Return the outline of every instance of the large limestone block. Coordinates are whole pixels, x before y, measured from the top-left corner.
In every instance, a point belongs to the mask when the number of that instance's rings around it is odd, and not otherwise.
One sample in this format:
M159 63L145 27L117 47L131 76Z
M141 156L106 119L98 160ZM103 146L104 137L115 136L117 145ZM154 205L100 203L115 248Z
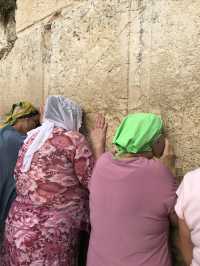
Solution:
M10 106L15 102L21 100L29 100L39 106L42 101L43 93L43 73L41 41L41 26L36 26L27 31L23 34L19 35L17 40L13 49L5 60L0 60L0 89L1 93L0 102L0 114L1 114L9 110Z
M198 166L200 159L199 135L200 127L199 121L200 113L200 88L199 77L200 65L199 61L200 53L200 40L199 36L200 28L199 16L200 4L198 0L189 1L189 0L176 1L170 0L163 0L151 1L145 0L139 2L138 10L132 12L133 21L131 28L131 32L132 36L131 40L129 94L129 111L152 111L162 115L166 123L167 132L171 140L175 146L175 151L178 157L177 164L178 175L182 176L185 172Z
M45 77L45 95L54 94L62 94L78 101L87 113L93 116L95 112L100 112L105 113L110 124L109 131L109 137L112 137L116 126L122 118L127 112L127 101L128 93L127 89L128 77L128 34L129 30L128 1L118 5L115 1L88 1L86 2L78 3L72 7L63 9L61 13L47 21L44 31L45 53L44 59Z
M39 105L44 98L50 94L61 94L77 100L88 114L88 118L89 126L96 112L101 112L106 114L109 125L109 141L110 143L116 127L128 110L127 104L128 96L128 86L129 48L128 43L130 27L129 6L129 1L120 2L115 0L96 1L92 0L88 1L22 1L18 1L17 21L18 39L13 50L5 60L1 62L0 84L1 88L5 87L8 93L2 92L0 112L7 110L11 103L19 99L28 99Z
M199 85L200 26L199 19L200 2L196 0L158 0L154 1L144 0L121 1L115 0L37 0L33 1L25 0L18 0L18 7L16 19L17 23L18 39L8 57L0 62L0 112L7 110L9 105L19 99L29 99L38 105L48 94L62 94L78 101L87 112L89 124L95 113L99 111L105 113L109 122L109 143L118 123L127 112L144 111L151 111L161 114L165 120L167 133L175 146L175 151L178 157L177 164L178 174L181 176L187 171L198 166L200 155L199 141L198 137L200 132L199 119L200 90Z

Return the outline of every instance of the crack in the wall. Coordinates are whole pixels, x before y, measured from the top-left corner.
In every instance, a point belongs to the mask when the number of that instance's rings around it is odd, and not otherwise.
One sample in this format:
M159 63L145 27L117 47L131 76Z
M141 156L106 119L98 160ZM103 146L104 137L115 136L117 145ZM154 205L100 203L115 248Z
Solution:
M144 0L138 0L139 20L139 34L138 39L139 37L138 49L138 53L136 57L136 62L137 66L136 71L138 74L138 82L139 88L142 92L142 71L143 59L145 47L144 40L143 41L144 35L144 17L144 13L145 9Z
M41 47L42 49L42 79L43 84L42 97L42 102L44 105L45 99L45 88L48 87L45 83L47 82L47 79L48 75L46 74L47 70L48 67L47 67L51 60L51 44L50 46L51 40L51 33L52 23L50 22L46 24L45 24L43 28L42 37Z
M49 68L51 64L52 54L52 31L53 23L58 19L62 18L62 11L63 10L59 9L51 15L47 21L43 24L42 39L41 47L42 49L42 54L43 74L43 96L42 94L43 102L49 93Z
M71 7L75 4L72 3L71 4L65 5L48 14L37 20L35 20L31 23L27 25L27 26L17 30L17 34L21 33L32 27L37 24L39 24L43 21L49 18L51 19L51 18L55 16L55 14L59 14L63 9Z
M128 115L129 109L129 102L128 98L129 100L130 84L130 70L131 54L131 21L132 5L132 0L129 1L128 14L128 20L129 24L128 35L128 41L127 58L127 62L128 66L127 73L128 71L127 76L127 108L126 112Z
M127 94L129 99L132 97L132 90L136 90L142 91L142 81L143 83L142 71L144 56L145 47L144 36L145 31L144 30L145 16L144 11L145 13L146 5L145 0L129 0L129 15L130 27L128 39L128 73L127 84L128 90ZM128 102L128 112L133 109L132 104L129 100ZM137 100L140 101L142 96ZM139 92L137 91L136 93L138 96Z
M143 28L144 20L144 14L143 10L144 12L143 0L138 0L138 9L140 10L139 23L140 27L139 32L139 52L137 58L138 65L139 64L141 64L143 59L144 45L143 37L144 33L144 26Z

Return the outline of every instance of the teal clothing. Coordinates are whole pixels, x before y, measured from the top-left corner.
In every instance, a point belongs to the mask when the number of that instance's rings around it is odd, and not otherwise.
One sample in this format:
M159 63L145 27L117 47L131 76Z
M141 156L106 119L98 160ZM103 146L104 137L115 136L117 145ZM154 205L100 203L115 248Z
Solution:
M26 137L26 134L21 134L13 127L8 125L0 129L0 239L1 239L5 221L10 207L12 203L16 196L15 182L14 175L14 171L16 163L18 157L18 153Z

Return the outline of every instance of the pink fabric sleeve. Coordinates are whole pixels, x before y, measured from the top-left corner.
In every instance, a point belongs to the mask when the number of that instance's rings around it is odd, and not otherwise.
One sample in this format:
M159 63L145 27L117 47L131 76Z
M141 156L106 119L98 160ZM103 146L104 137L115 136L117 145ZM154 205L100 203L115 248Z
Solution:
M174 213L174 207L176 203L177 198L176 194L177 186L176 178L170 173L168 174L169 180L169 189L167 198L166 203L168 215L171 215L169 214Z
M177 215L180 219L184 219L184 210L185 200L184 185L184 180L183 180L178 189L176 193L178 197L175 207L175 211Z
M161 181L166 183L162 183L164 189L165 197L165 201L164 203L165 209L168 215L172 215L170 214L174 213L174 207L176 203L177 198L176 191L178 186L177 183L177 179L165 165L159 161L158 164L158 170L160 174L163 178L163 181Z
M171 213L174 213L174 207L176 203L177 198L176 194L177 186L176 178L174 176L170 177L172 178L171 186L169 196L167 202L168 212L169 216Z

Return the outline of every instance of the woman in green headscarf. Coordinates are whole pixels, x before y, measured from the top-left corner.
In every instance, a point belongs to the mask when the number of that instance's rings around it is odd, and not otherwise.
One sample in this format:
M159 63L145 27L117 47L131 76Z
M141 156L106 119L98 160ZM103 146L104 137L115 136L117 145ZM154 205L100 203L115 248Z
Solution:
M124 119L117 130L115 136L113 140L113 144L115 144L117 149L117 156L125 155L129 154L131 155L135 154L136 155L145 154L145 153L152 157L155 155L157 157L161 156L162 152L164 151L164 147L165 143L163 136L163 123L161 117L153 114L137 113L139 114L131 114L124 118ZM155 152L155 143L156 145L156 154L152 154ZM157 145L159 142L159 150Z
M116 132L113 142L116 147L116 154L108 153L103 154L97 162L91 179L90 188L90 203L91 235L87 262L87 266L127 266L131 265L138 266L171 266L171 259L168 244L169 226L169 222L172 217L176 196L176 182L174 177L161 161L154 157L159 157L164 153L165 147L165 138L163 134L163 123L161 117L150 113L140 113L136 114L131 114L124 118Z
M20 102L13 105L10 112L6 116L3 122L0 127L0 246L1 244L1 240L3 236L4 224L6 218L11 204L15 197L15 191L14 170L19 150L23 143L26 137L26 133L39 125L39 119L40 119L38 110L29 102Z

